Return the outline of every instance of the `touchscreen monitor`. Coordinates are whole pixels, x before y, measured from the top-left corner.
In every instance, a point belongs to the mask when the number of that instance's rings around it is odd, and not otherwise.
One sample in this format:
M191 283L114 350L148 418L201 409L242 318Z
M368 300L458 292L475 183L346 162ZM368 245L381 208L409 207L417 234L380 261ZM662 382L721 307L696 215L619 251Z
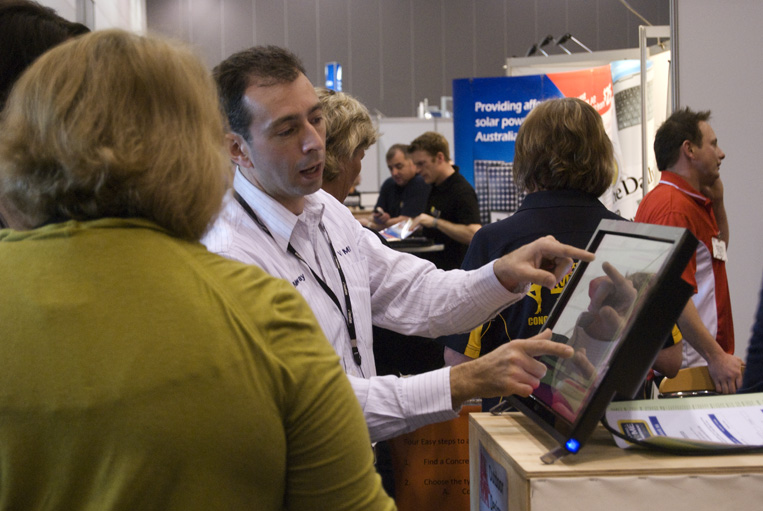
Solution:
M561 455L577 452L603 416L607 406L616 395L631 399L643 381L693 290L680 276L696 248L696 238L686 229L603 219L586 248L597 256L594 261L578 265L543 327L553 330L553 340L571 345L576 353L569 359L547 356L540 358L547 365L547 372L540 385L529 398L513 396L509 399L514 406L538 423L560 443L560 448L548 455L548 462Z

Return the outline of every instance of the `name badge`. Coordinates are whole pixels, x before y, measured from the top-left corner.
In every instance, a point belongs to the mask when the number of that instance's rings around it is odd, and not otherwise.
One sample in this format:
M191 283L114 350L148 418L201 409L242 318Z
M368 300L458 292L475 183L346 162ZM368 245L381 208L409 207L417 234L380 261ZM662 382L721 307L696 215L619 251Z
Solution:
M721 261L728 261L727 256L726 245L724 241L716 237L712 237L713 256L714 258Z

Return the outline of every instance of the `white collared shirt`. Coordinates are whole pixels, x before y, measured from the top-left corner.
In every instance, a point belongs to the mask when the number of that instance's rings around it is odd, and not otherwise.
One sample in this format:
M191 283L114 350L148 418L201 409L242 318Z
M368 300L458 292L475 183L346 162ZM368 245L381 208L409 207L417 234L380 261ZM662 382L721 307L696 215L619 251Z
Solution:
M373 441L380 441L429 424L458 416L451 403L449 367L406 378L376 376L373 352L372 324L404 334L431 337L470 331L522 296L510 293L499 283L490 264L470 272L458 270L444 272L425 260L385 247L375 234L360 225L345 206L322 190L306 197L303 214L295 215L236 172L234 188L253 210L268 232L256 222L230 194L226 198L222 212L202 241L212 251L233 259L259 266L272 275L290 281L308 302L326 336L336 351L360 401ZM354 363L346 321L346 308L339 275L332 259L327 236L337 254L347 282L357 331L357 343L362 361L360 368ZM342 313L313 275L310 267L326 282L340 301ZM289 242L308 264L286 251Z

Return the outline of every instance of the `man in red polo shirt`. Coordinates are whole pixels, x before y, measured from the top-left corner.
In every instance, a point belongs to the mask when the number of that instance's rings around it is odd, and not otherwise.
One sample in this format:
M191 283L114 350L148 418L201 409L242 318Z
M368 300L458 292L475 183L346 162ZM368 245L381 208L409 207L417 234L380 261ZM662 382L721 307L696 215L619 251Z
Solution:
M725 156L709 123L710 111L694 112L686 108L672 114L657 131L654 144L656 160L661 173L660 183L644 197L634 218L638 222L683 227L689 229L699 240L696 252L683 274L683 278L695 288L693 299L689 301L678 322L685 340L683 368L707 364L718 392L735 393L742 381L741 370L742 360L734 356L734 335L731 307L725 266L729 232L723 197L723 186L719 172L720 165Z

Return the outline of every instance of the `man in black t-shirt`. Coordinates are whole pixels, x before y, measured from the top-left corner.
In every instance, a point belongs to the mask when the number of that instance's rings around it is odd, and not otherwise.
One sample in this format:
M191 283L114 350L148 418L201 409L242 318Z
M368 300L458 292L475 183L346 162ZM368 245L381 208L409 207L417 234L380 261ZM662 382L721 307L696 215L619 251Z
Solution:
M426 132L414 140L409 147L409 153L419 173L426 183L432 186L425 212L414 219L413 226L422 225L424 236L433 239L435 244L443 244L445 250L421 254L422 257L432 261L438 267L447 270L459 268L473 236L481 227L477 196L473 188L450 162L448 141L441 134L434 132Z

